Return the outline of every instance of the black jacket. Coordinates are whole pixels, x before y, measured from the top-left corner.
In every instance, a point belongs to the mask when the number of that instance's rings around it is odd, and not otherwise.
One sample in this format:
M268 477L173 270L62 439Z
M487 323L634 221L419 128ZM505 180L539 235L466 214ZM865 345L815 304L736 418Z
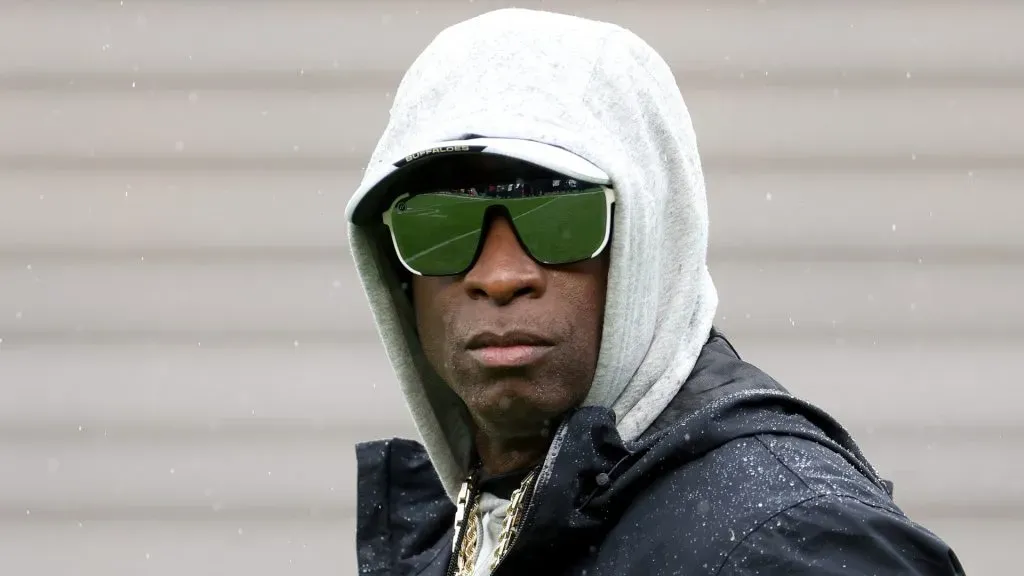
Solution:
M891 499L891 487L877 476L848 434L825 413L791 396L771 378L740 359L725 338L714 332L680 393L640 440L625 445L616 432L613 413L606 409L589 407L576 410L560 425L544 463L518 539L495 573L499 575L657 576L662 575L956 575L964 573L953 551L935 535L908 519ZM454 507L446 496L422 446L407 439L362 443L356 448L359 468L357 543L360 575L445 575L452 552Z

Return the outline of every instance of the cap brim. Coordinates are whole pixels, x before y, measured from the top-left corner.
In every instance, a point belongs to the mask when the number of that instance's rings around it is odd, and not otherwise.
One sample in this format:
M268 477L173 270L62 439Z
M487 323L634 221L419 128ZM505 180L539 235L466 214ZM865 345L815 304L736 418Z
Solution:
M379 215L386 205L389 196L387 183L395 174L408 166L426 159L459 154L481 154L501 156L526 162L571 178L602 185L608 185L612 182L606 173L588 160L557 146L529 140L502 138L475 138L463 140L440 142L406 155L372 177L365 179L348 204L346 211L347 220L355 224L367 224Z

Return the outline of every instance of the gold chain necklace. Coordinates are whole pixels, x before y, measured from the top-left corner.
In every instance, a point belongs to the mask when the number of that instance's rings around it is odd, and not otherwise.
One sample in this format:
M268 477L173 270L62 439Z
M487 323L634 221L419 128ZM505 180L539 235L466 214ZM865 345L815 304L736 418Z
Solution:
M468 502L472 486L475 481L475 475L471 475L463 484L458 497L453 549L457 554L455 576L471 576L475 568L479 545L480 520L478 510L481 495L476 494L472 503ZM526 493L532 488L536 473L536 468L523 480L519 487L512 493L496 546L491 556L489 567L491 573L507 553L517 534L525 511L523 501ZM463 522L468 522L460 546L458 541Z

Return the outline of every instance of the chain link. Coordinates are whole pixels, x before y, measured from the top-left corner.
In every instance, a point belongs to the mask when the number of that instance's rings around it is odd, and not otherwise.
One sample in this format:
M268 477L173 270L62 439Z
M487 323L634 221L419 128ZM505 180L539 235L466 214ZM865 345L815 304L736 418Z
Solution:
M455 530L457 539L462 522L468 522L461 544L453 543L457 548L456 576L472 576L476 563L480 539L479 535L480 529L479 506L480 496L478 493L472 503L467 502L470 491L470 485L475 479L471 476L464 483L459 495ZM496 546L489 563L489 568L492 573L500 561L507 553L517 534L525 511L523 501L526 494L532 487L536 473L535 469L523 481L520 486L512 493Z

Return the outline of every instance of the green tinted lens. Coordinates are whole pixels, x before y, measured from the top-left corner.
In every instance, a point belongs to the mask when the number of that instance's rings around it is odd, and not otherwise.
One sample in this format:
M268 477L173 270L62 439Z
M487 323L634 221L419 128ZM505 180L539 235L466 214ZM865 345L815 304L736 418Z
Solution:
M397 250L405 265L423 275L432 276L461 274L470 267L479 245L485 212L492 206L500 205L505 207L521 240L532 257L544 264L564 264L592 258L603 247L608 226L608 201L604 188L592 188L586 190L519 198L493 198L443 193L420 194L398 201L390 212L390 226Z
M431 193L417 195L401 200L392 208L390 225L398 253L406 266L423 275L429 276L458 274L469 268L479 245L484 214L491 200L451 194Z
M604 188L593 188L588 190L504 201L518 234L530 255L541 263L556 265L580 261L594 257L603 246L606 236L609 207Z

